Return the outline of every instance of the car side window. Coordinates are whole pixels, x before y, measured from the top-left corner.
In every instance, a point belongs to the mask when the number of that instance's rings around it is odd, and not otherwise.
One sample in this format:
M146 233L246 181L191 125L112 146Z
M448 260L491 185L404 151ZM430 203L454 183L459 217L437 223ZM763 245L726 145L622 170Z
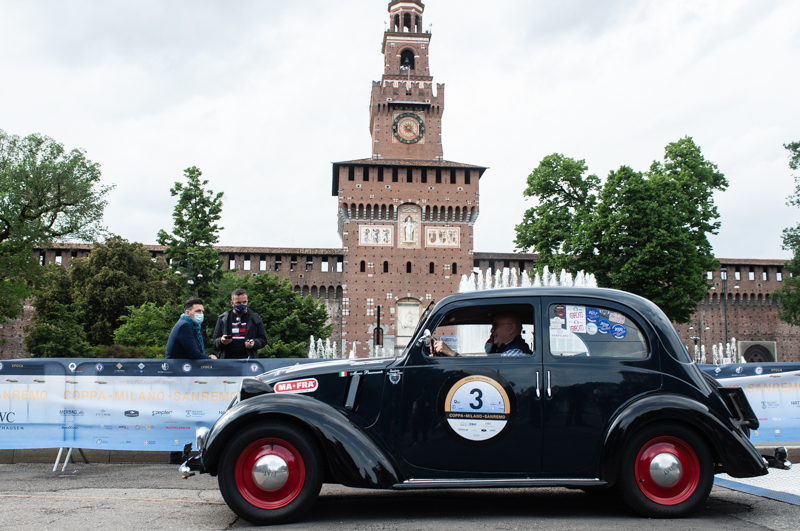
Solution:
M634 321L627 315L612 309L595 306L585 306L573 304L557 304L550 304L548 309L550 354L556 357L580 357L642 359L648 356L649 350L644 335Z
M451 357L454 353L461 357L512 356L532 355L534 334L532 306L523 304L499 305L482 305L469 308L459 308L446 313L432 333L433 342L440 341L448 348L439 348L439 353L433 353L445 357Z

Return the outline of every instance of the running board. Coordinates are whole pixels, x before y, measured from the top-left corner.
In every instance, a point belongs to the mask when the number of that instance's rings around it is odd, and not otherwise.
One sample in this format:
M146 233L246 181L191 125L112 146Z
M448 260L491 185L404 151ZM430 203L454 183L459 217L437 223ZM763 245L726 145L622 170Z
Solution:
M608 482L598 479L570 479L562 478L534 479L530 478L520 479L466 479L462 480L450 479L419 479L415 478L393 485L393 489L419 489L442 488L482 488L505 487L560 487L605 486Z

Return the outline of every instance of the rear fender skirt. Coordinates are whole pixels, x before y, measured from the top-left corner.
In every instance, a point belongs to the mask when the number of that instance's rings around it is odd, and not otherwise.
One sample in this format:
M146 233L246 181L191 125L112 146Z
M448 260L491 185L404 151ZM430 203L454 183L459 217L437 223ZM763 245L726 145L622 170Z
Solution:
M226 448L228 439L244 425L271 418L279 418L301 425L311 433L319 444L328 466L336 482L352 487L371 488L390 488L401 480L393 460L367 435L366 431L352 421L345 413L315 399L303 395L269 393L244 400L225 413L217 422L211 432L202 455L203 466L211 475L216 475L219 462Z
M643 426L654 422L669 421L679 421L696 430L707 442L713 455L717 455L722 464L724 471L733 477L753 477L768 474L767 468L758 452L744 435L727 419L721 419L701 403L686 397L668 394L645 397L629 405L613 422L606 436L602 452L600 478L611 484L615 483L618 475L623 449L633 435Z

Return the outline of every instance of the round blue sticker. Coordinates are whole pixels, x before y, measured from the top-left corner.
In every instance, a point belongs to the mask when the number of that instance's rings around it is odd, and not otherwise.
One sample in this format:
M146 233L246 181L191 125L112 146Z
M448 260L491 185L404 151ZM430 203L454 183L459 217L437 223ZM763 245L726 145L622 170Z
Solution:
M616 339L623 339L626 335L626 327L621 324L616 324L611 328L612 336Z
M586 320L590 322L596 322L599 318L600 320L600 312L599 310L595 308L587 307L586 310L585 317L586 315Z
M597 323L598 331L599 333L604 334L608 334L611 330L611 325L609 321L605 319L600 319Z

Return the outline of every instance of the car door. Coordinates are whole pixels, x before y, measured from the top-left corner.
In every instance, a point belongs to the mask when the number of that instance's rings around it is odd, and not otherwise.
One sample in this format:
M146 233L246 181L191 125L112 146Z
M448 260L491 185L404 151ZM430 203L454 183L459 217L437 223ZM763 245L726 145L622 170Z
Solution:
M538 298L504 298L500 304L496 298L481 302L463 301L444 308L433 317L433 336L444 341L459 353L460 357L434 357L429 355L424 346L412 345L402 376L398 415L397 444L403 460L412 467L411 475L417 477L433 477L440 475L432 471L450 471L464 477L494 476L503 477L536 473L541 470L542 410L541 378L542 374L541 337L533 331L534 317L539 315ZM488 355L483 351L493 314L511 310L525 316L522 336L532 348L534 354L514 356ZM466 323L454 324L454 315L470 315L470 311L485 324Z
M568 477L595 477L602 443L610 422L619 408L636 397L660 388L662 382L657 352L657 340L647 322L629 308L611 301L570 297L542 298L542 321L540 328L547 327L547 333L543 334L544 388L543 438L544 474Z

